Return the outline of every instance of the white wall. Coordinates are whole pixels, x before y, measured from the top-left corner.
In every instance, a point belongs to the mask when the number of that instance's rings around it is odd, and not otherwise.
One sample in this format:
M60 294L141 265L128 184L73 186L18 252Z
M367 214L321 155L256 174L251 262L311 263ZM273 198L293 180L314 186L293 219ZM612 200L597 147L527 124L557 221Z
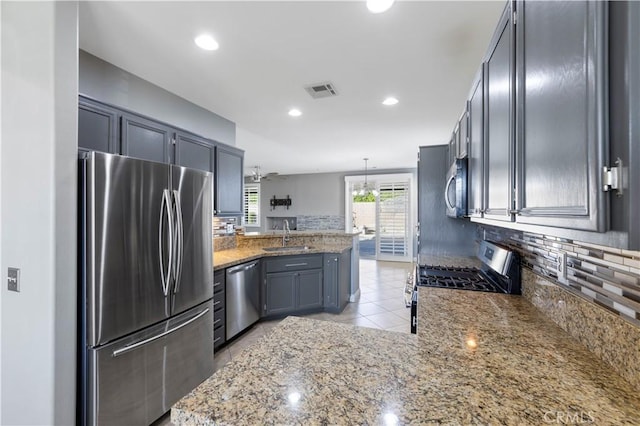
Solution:
M78 47L77 2L6 2L2 1L1 6L1 82L2 88L0 166L0 220L1 280L0 387L0 424L71 424L75 423L76 303L76 185ZM21 268L21 293L8 292L6 285L6 272L8 266Z
M345 176L362 175L362 171L354 172L326 173L287 175L261 181L261 230L266 231L266 217L292 217L300 215L324 215L345 216L345 198L344 194L345 188L344 180ZM278 198L285 198L288 194L292 200L292 205L288 210L281 206L271 210L269 201L274 195ZM416 169L401 169L399 170L378 170L368 175L398 173L411 173L416 175ZM255 229L247 228L251 231Z

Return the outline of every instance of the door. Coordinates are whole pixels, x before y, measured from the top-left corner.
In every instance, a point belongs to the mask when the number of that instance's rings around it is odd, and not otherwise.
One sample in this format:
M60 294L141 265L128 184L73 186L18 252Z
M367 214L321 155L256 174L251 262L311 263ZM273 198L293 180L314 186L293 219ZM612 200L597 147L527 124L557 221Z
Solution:
M170 149L171 143L172 129L160 123L131 114L123 113L122 118L122 154L128 156L141 159L165 163L169 163L173 162L173 154Z
M339 259L337 254L324 254L323 259L324 264L323 269L323 281L324 303L324 308L336 309L338 306L338 263Z
M605 232L607 224L607 208L605 194L598 183L608 146L605 108L607 103L606 92L606 2L584 1L556 1L552 2L518 2L519 22L517 26L518 64L518 145L517 222Z
M295 293L296 279L296 272L281 272L279 273L270 273L266 275L265 308L265 312L266 316L290 312L294 310L296 305Z
M175 148L175 164L181 166L211 172L215 172L215 145L205 139L192 135L180 132L176 132L174 138L176 143Z
M163 191L170 186L169 167L163 164L137 160L115 155L93 152L83 164L86 186L83 203L83 229L86 257L83 268L87 305L87 345L94 346L114 340L119 337L162 320L170 315L170 307L165 296L166 287L163 283L161 264L166 265L168 256L161 256L160 245L161 206L163 202Z
M323 301L322 269L314 269L312 270L305 270L297 273L297 309L302 310L317 308L322 307Z
M410 211L410 180L405 180L378 182L379 196L377 202L377 259L384 260L411 261L412 233Z
M181 312L212 297L213 293L213 250L212 246L213 194L213 174L177 166L170 166L172 176L172 188L174 199L173 207L176 220L175 226L182 231L178 233L174 244L175 258L173 275L176 279L173 291L173 313Z
M468 154L468 212L469 216L482 217L483 205L483 133L484 129L483 122L483 74L482 67L473 83L468 105L469 105L469 129L468 133L469 137Z
M78 108L78 147L91 151L97 151L118 154L120 150L118 130L118 111L115 109L83 97L80 97Z
M459 134L457 152L457 158L466 158L468 154L468 107L469 106L465 105L465 109L459 121L458 127L459 129Z
M243 212L243 155L242 151L231 148L218 145L216 148L216 188L215 209L217 215L236 215L241 216Z
M210 301L181 315L99 348L87 350L89 374L85 399L87 405L84 419L86 425L115 425L134 424L145 425L150 424L166 412L179 400L213 373L213 312Z
M485 217L505 221L512 221L514 171L513 166L514 151L513 140L513 50L512 40L511 9L508 3L504 12L493 40L486 63L485 98L485 174L484 178Z

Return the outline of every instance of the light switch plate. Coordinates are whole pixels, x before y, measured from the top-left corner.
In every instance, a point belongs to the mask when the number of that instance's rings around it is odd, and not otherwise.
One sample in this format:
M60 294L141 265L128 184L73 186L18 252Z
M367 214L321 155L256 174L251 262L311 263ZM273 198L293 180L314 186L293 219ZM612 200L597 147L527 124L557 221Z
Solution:
M9 291L19 292L20 290L20 269L16 268L9 267L8 270L7 282Z

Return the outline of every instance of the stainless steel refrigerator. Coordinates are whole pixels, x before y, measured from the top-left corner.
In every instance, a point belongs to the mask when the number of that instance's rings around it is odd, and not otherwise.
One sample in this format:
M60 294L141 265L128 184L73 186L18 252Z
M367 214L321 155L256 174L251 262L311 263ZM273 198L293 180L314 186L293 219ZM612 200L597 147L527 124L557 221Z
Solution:
M213 286L212 247L213 177L211 173L115 155L92 152L80 160L80 267L81 294L79 316L81 322L79 420L83 424L148 425L170 409L172 405L213 373Z

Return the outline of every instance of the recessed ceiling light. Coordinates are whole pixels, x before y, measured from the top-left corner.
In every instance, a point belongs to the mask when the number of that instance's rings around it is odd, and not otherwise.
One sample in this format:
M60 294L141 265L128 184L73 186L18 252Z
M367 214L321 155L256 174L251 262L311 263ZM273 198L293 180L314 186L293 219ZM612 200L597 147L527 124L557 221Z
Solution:
M367 0L366 4L369 11L373 13L381 13L389 9L393 4L395 0Z
M387 97L382 103L387 106L390 106L395 105L400 101L394 97Z
M302 115L302 113L299 109L293 108L289 110L288 114L293 117L298 117Z
M208 51L218 50L219 46L218 42L209 35L207 34L202 34L194 39L197 46L204 50L210 50Z

